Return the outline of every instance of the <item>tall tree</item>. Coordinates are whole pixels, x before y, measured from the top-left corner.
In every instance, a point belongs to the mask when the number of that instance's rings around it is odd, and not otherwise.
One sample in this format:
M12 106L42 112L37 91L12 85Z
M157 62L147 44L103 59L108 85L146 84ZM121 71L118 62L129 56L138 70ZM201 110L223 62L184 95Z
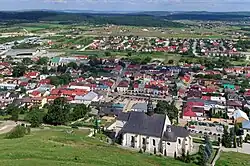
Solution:
M13 72L12 73L13 77L20 77L24 75L27 69L28 68L24 65L18 65L14 67L13 68Z
M31 58L23 58L22 63L26 65L28 65L33 64L33 60L32 62Z
M69 121L70 119L70 108L67 102L66 98L58 98L54 100L54 103L49 106L47 115L45 117L45 122L49 124L56 125L62 125Z
M44 116L45 116L45 112L42 110L37 109L39 108L35 108L31 109L25 118L30 124L31 122L31 127L38 127L42 124Z
M174 119L175 120L178 122L178 110L175 106L174 101L170 104L168 102L164 101L159 101L157 104L155 109L154 112L160 114L164 114L168 116L171 122L172 124Z
M77 69L78 67L78 66L75 62L71 62L66 66L74 69Z
M37 62L38 65L47 65L49 61L49 58L47 57L41 57Z
M107 51L104 53L106 57L110 57L112 55L111 52Z
M77 120L86 116L86 114L91 110L84 104L78 104L80 105L76 105L74 108L72 113L71 114L71 120Z
M20 113L19 109L16 109L12 111L11 114L11 120L16 121L18 121L19 113Z
M231 148L232 146L232 140L230 135L228 131L228 127L226 126L224 126L224 129L222 139L222 145L227 148Z
M212 145L210 139L208 135L205 135L205 151L207 154L208 158L210 158L212 154L213 150Z
M41 74L49 74L49 72L47 66L43 66L45 67L42 67Z
M18 121L19 114L20 112L20 108L19 108L16 106L12 104L10 104L9 106L8 104L7 110L7 114L11 115L11 118L10 119L14 121Z

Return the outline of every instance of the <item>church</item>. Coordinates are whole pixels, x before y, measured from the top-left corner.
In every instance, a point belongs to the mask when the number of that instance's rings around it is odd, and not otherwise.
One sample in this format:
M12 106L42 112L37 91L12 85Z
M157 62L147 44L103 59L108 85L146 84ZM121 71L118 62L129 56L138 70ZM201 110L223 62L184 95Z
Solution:
M191 152L193 148L193 143L192 138L189 133L185 128L178 126L173 126L170 121L167 115L158 114L154 114L153 106L151 101L149 99L147 106L147 113L141 112L128 112L119 114L115 123L114 129L116 134L116 138L120 142L122 146L127 147L133 148L147 152L157 154L161 154L165 156L169 156L174 157L180 156L184 153Z

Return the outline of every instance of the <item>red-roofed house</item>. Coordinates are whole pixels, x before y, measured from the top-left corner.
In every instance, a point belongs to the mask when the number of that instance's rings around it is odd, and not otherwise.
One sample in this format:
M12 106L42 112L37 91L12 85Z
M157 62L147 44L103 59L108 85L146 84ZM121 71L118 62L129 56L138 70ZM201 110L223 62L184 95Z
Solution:
M211 100L211 96L202 96L202 99L205 100Z
M26 88L27 88L29 83L27 82L22 82L18 85L23 87Z
M206 87L208 88L202 88L202 93L212 93L216 92L216 89L211 87Z
M30 96L33 97L41 97L41 93L38 91L32 91L34 92L30 93Z
M38 77L40 73L41 72L31 71L33 72L28 72L24 74L25 77L34 79Z
M192 119L192 117L197 117L196 113L192 111L192 107L187 107L183 109L183 118L186 119Z
M78 59L82 59L87 60L88 58L89 57L85 55L82 55L78 56L73 56Z
M50 84L50 79L42 79L44 80L40 80L39 83L41 85L46 84Z
M47 97L47 102L50 103L51 103L56 99L60 97L58 96L47 96L46 99Z
M128 90L129 86L129 82L125 80L124 80L120 82L117 87L117 91L120 92L126 92Z

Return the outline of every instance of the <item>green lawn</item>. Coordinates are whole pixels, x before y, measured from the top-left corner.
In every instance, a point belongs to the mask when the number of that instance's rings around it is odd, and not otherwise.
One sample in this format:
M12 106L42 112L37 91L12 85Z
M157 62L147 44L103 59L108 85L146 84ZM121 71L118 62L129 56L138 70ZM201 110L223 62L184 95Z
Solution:
M223 152L222 151L221 156L217 162L216 161L216 166L249 166L250 164L250 155L240 153L232 152Z
M138 154L140 153L121 149L117 147L109 145L93 138L89 138L86 136L88 131L82 131L76 130L72 135L62 130L56 129L49 129L34 132L22 138L14 139L4 139L4 136L0 136L0 145L1 151L0 156L1 166L48 166L73 166L77 165L90 166L161 166L187 166L191 164L186 164L171 158L166 158L145 154Z

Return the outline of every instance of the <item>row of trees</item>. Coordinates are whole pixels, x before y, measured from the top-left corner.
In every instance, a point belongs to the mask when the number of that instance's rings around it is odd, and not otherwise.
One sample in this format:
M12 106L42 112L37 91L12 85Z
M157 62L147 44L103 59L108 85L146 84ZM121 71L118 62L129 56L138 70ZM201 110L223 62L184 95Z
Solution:
M13 72L12 73L13 77L20 77L24 75L28 70L28 65L34 65L34 69L39 70L42 72L40 73L48 74L48 70L46 66L45 66L41 68L42 65L47 65L48 61L49 63L49 58L47 57L41 57L35 64L34 61L30 58L23 58L22 63L16 64L15 65L13 68Z
M237 124L232 128L230 128L230 132L228 132L228 127L226 126L224 126L224 131L221 142L223 146L227 148L231 148L242 147L243 139L242 141L242 136L239 136L240 134L239 126ZM237 137L238 136L240 137Z
M222 78L223 77L219 74L210 74L202 75L204 74L199 74L194 76L197 78L201 78L210 79L221 80Z
M68 104L67 99L65 98L56 98L53 103L49 105L47 105L47 108L41 109L34 107L31 110L27 110L26 108L19 108L13 105L8 106L6 113L9 115L11 115L11 119L17 122L19 114L23 112L27 112L26 118L24 119L30 123L31 123L31 127L38 127L43 123L54 125L63 125L67 123L67 122L74 121L81 118L85 117L90 111L90 108L88 107L84 104L75 105L73 106Z

